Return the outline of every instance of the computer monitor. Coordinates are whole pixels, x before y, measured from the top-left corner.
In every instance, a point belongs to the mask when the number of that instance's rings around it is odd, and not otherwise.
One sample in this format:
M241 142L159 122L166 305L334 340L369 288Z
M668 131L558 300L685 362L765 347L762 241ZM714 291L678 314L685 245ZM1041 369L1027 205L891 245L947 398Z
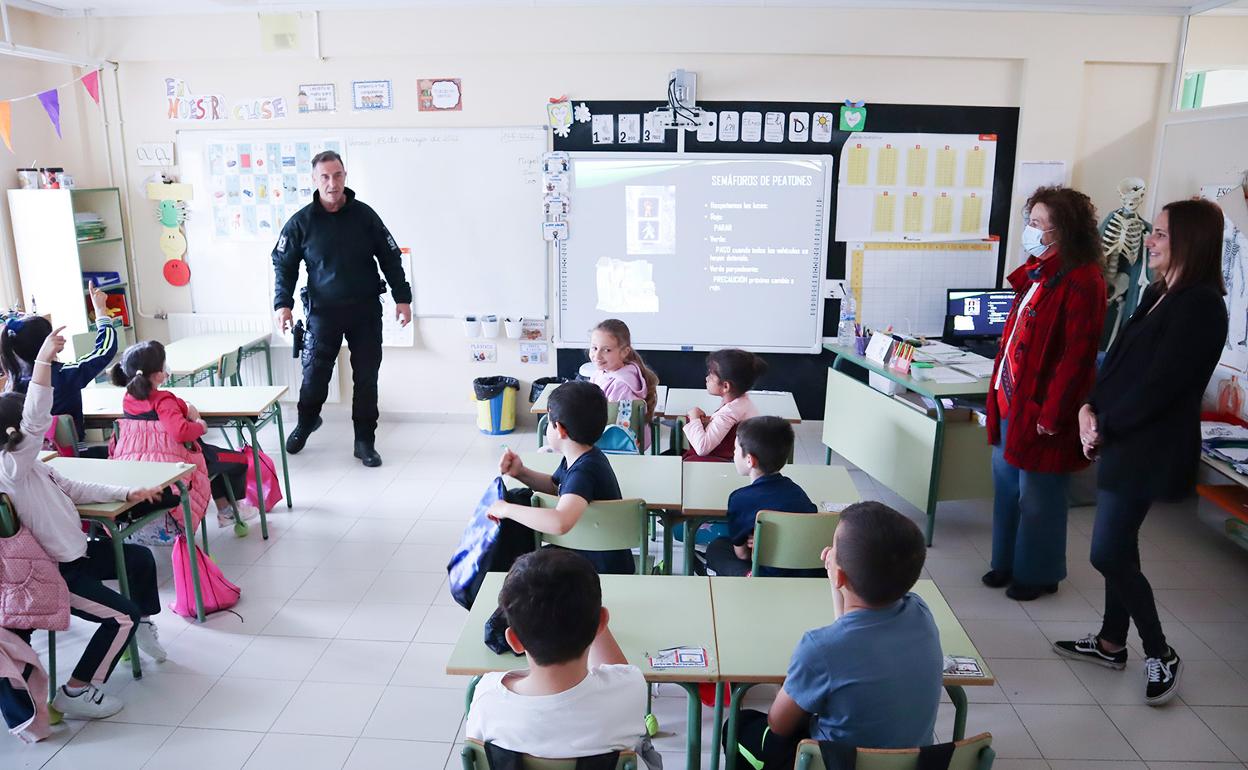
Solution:
M1003 335L1005 323L1015 298L1014 291L995 289L948 289L947 294L947 312L944 335L946 339L987 339Z

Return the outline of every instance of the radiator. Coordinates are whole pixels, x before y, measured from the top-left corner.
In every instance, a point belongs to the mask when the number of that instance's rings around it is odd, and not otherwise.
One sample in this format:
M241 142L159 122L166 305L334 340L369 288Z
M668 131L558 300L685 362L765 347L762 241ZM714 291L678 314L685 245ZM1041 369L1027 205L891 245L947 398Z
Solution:
M263 332L272 329L270 319L264 315L250 315L195 313L170 313L168 317L169 331L172 340L200 334L249 331ZM274 384L288 386L289 390L282 400L291 402L296 401L302 378L302 370L298 360L291 356L291 347L279 336L273 344L271 352ZM241 366L242 379L245 384L258 384L267 382L265 355L261 353L249 357ZM340 371L336 369L330 380L327 401L333 403L341 402Z

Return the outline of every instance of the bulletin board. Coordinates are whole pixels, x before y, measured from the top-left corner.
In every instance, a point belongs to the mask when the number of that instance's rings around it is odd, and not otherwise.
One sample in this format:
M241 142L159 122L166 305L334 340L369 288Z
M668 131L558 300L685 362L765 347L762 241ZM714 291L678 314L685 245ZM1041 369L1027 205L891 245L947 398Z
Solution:
M874 133L979 134L995 136L990 209L987 214L989 234L1005 244L1017 214L1011 210L1018 131L1018 107L991 107L868 103L864 131ZM792 391L803 414L814 418L821 413L829 354L770 354L763 357L773 361L771 371L757 387ZM833 154L840 161L845 144L856 132L842 131L837 124L832 130L830 142L791 141L787 126L782 142L719 141L699 141L694 131L685 132L685 153L718 153ZM574 122L567 137L554 136L554 150L592 152L676 152L675 131L667 131L663 143L619 143L619 118L612 119L612 141L604 144L606 117L599 117L599 143L594 143L594 122ZM701 387L705 374L704 354L658 350L646 352L646 358L665 384L677 387ZM780 112L785 114L827 112L839 115L841 103L813 102L707 101L697 105L708 112ZM574 99L574 105L585 104L593 116L641 115L666 105L660 101L603 101ZM847 243L828 238L825 279L847 278ZM586 357L582 350L562 349L558 351L559 374L571 377ZM826 298L823 317L824 337L835 336L839 313L839 300ZM1006 261L1005 253L998 253L994 284L999 286ZM837 206L830 206L830 230L836 232ZM765 312L764 308L744 308L742 312Z

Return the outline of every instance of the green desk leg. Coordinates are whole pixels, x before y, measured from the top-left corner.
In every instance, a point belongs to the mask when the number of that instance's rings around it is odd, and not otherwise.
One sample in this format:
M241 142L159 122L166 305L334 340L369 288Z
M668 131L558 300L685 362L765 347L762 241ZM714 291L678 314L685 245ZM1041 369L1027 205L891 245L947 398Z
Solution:
M832 451L829 446L829 448L825 448L825 465L831 465L831 459Z
M279 435L279 446L282 463L287 505L288 509L293 508L293 500L289 475L289 469L282 410L280 403L275 403L274 408Z
M754 686L749 683L734 684L728 708L729 714L728 718L727 733L725 740L725 770L735 770L737 762L738 751L737 751L740 704L746 692ZM712 766L711 770L719 770Z
M53 725L61 724L63 718L60 712L51 706L58 686L57 681L56 654L56 632L48 630L48 656L49 660L48 671L48 694L49 722Z
M669 511L663 510L662 516L664 531L663 553L664 565L664 574L669 575L673 575L673 554L674 548L673 527L676 526L676 517L672 515Z
M694 518L687 518L684 523L684 530L685 534L684 545L684 576L694 575L695 551L695 545L697 530L699 529L700 521Z
M691 683L678 683L686 692L688 700L687 717L687 725L686 766L687 770L701 770L701 700L697 684Z
M266 367L268 378L268 385L272 386L274 381L273 374L270 342L267 340L261 343L266 359Z
M931 548L933 542L937 503L942 461L944 432L946 420L942 399L935 399L936 419L931 470L927 500L926 545Z
M125 597L130 598L130 590L124 555L124 538L112 520L103 519L97 520L106 529L113 547L115 566L120 593ZM140 659L136 639L132 636L129 643L129 649L131 660L132 674L135 679L140 679L142 675ZM188 537L192 550L194 546L193 536Z
M254 467L256 471L256 485L257 501L261 526L262 539L268 540L269 536L267 525L267 515L264 497L263 484L263 477L257 429L255 420L249 418L244 420L250 435Z
M968 699L962 686L951 685L945 688L955 708L955 714L952 741L964 740L968 713Z
M197 553L194 541L194 523L189 492L184 481L180 480L176 483L182 502L184 521L184 527L188 548L188 558L190 565L193 587L196 603L196 613L198 622L203 623L205 619ZM135 669L138 670L137 644L131 651ZM115 546L118 550L121 546Z
M722 720L725 691L725 682L721 680L716 683L715 690L715 702L713 714L713 736L710 759L710 770L718 770L720 763L720 754L721 742L719 738L720 727Z

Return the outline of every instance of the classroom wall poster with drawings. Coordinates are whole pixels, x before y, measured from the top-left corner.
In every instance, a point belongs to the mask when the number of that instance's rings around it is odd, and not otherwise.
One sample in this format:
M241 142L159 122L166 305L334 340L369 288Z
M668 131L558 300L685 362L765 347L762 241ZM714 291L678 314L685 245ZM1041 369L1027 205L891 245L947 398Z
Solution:
M1224 220L1222 266L1223 281L1227 292L1225 298L1228 314L1228 334L1219 363L1206 392L1206 401L1216 404L1217 411L1248 420L1248 386L1244 383L1248 375L1248 232L1241 231L1228 215ZM1215 201L1225 193L1239 189L1240 185L1206 185L1201 187L1201 197Z
M205 154L206 170L205 177L209 180L214 238L218 240L273 241L287 220L298 210L312 201L315 189L310 166L311 158L321 151L332 150L345 156L344 143L337 138L319 141L246 143L212 143L207 146Z

